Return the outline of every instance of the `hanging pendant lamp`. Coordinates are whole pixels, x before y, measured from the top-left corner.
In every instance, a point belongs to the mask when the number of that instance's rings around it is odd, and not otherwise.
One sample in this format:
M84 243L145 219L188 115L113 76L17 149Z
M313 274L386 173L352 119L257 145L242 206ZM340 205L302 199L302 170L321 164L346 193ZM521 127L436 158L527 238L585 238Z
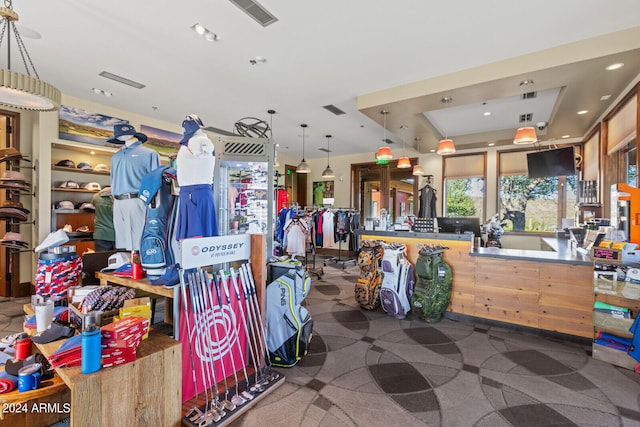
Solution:
M425 172L422 166L420 165L415 165L413 168L412 175L415 176L421 176L425 175Z
M376 160L390 160L393 158L391 150L388 146L383 146L378 149L376 156ZM386 116L389 112L386 110L382 110L380 114L383 114L383 141L385 144L387 139L386 136Z
M403 156L399 159L397 164L397 168L410 168L411 166L411 162L409 158L405 156L405 138L403 138ZM403 125L402 124L401 129L406 131L407 128L408 130L408 125Z
M525 127L518 128L515 136L513 142L514 144L519 145L534 143L538 141L537 135L534 127L529 126Z
M41 80L18 31L15 22L19 20L19 15L12 9L12 0L4 0L5 7L0 7L0 47L6 33L7 47L7 69L0 69L0 105L28 110L41 111L59 110L61 103L61 92L55 87ZM26 75L11 70L11 57L10 53L12 32L14 37L26 71Z
M440 140L436 151L438 155L443 155L452 154L456 152L456 150L453 139L447 138L447 132L445 129L445 139ZM445 97L441 99L441 102L447 104L453 101L453 98L449 96L445 96Z
M334 178L335 176L334 172L333 171L330 166L329 157L330 150L329 149L329 141L332 136L333 135L326 135L327 141L327 161L328 163L326 168L322 173L322 178Z
M309 165L306 161L304 157L305 153L305 129L307 128L307 124L301 124L302 130L303 150L303 154L302 159L299 165L297 166L296 173L305 174L311 173L311 169Z

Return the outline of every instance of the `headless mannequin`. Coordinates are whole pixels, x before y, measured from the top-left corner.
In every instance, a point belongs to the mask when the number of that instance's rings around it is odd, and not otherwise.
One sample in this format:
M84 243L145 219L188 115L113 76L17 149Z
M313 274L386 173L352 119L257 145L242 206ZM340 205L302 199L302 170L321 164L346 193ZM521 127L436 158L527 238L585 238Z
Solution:
M124 147L112 156L111 173L111 179L113 187L114 205L113 209L114 215L114 226L116 237L116 249L140 250L140 242L145 221L146 211L146 205L137 195L143 176L160 166L159 155L156 151L143 146L142 141L133 135L122 135L116 138L124 143Z

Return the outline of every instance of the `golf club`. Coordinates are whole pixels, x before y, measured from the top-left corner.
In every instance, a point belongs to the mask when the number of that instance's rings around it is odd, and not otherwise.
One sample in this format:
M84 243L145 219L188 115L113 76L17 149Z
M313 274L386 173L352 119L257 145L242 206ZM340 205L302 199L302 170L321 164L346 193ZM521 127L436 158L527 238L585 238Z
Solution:
M188 305L186 294L186 284L184 279L185 271L186 270L180 269L179 274L183 309L188 336L187 337L191 366L192 378L196 394L195 393L194 407L184 416L191 421L200 418L202 415L202 411L197 407L197 403L199 395L197 384L194 358L194 354L191 342L192 338L195 334L195 329L192 329L190 325ZM193 305L192 310L193 312Z

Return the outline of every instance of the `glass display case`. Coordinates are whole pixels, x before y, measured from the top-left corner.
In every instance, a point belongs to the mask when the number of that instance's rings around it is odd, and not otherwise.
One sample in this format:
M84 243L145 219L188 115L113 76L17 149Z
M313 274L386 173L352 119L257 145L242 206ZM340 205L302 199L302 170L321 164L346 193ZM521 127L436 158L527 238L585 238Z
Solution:
M267 235L267 246L271 254L273 247L273 232L275 212L274 196L274 177L271 143L268 139L258 138L220 136L216 147L217 159L216 175L215 179L218 213L219 233L223 235L246 233Z

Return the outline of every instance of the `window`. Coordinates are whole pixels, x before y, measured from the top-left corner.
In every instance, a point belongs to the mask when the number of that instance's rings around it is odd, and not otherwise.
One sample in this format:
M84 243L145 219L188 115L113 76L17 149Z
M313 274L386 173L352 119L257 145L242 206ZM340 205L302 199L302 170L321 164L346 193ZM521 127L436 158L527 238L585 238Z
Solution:
M632 186L637 187L638 184L637 179L637 148L634 146L626 151L626 183Z
M516 152L499 153L499 166L500 170L498 196L498 200L500 216L506 224L505 229L513 231L540 232L550 232L563 228L563 218L573 218L577 199L576 184L576 176L562 177L528 178L526 157L527 151L518 151Z
M455 156L449 156L444 159L444 216L453 217L479 217L483 223L485 219L485 168L486 163L485 159L486 153L467 155Z

